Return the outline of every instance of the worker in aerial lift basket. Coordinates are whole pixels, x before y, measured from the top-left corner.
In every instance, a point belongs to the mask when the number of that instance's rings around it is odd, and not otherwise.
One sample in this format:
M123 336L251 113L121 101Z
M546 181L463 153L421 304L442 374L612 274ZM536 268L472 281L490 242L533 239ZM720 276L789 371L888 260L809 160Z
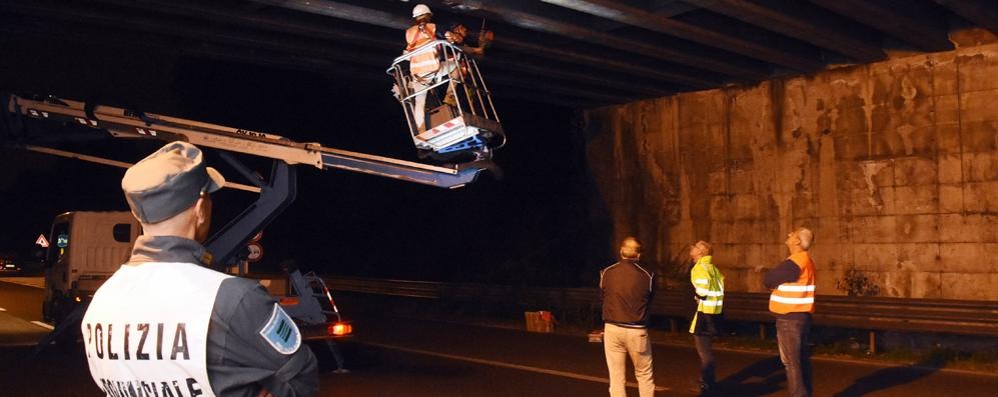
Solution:
M172 142L129 168L120 184L132 213L142 225L142 234L136 241L130 258L97 291L83 318L81 329L91 374L98 387L108 396L130 395L191 396L314 396L318 390L316 358L308 348L302 346L302 337L293 321L257 281L229 276L210 269L211 255L201 244L209 230L212 205L210 194L224 185L224 177L204 163L202 151L187 142Z
M415 20L413 25L406 30L406 47L403 53L410 53L436 40L446 40L451 43L460 46L463 50L476 55L482 55L485 47L491 42L492 37L491 33L483 30L479 38L479 47L464 46L465 38L468 34L467 27L459 23L451 23L447 29L438 29L436 24L431 22L432 13L427 5L419 4L413 8L412 16ZM451 80L447 86L443 102L452 106L456 105L453 80L460 79L460 68L456 59L441 59L438 48L412 56L409 61L410 75L409 86L413 92L418 92L441 81L449 76ZM417 128L420 132L425 131L425 113L426 91L414 96L413 114ZM394 91L398 92L397 86Z

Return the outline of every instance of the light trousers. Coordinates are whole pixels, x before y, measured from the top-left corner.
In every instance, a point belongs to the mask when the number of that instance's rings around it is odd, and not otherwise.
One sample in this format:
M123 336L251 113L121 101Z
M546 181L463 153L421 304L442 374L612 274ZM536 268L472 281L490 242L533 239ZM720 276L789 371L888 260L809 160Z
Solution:
M626 361L629 356L635 369L635 374L639 387L639 397L653 397L655 388L653 376L653 364L651 343L646 328L629 328L607 323L604 329L604 347L610 382L609 393L611 397L626 397Z
M432 74L421 79L414 77L410 77L410 87L413 93L424 90L447 77L452 78L446 87L448 96L453 89L453 80L456 76L452 73L457 69L458 64L454 61L447 61L441 63L440 69ZM425 131L425 118L426 114L425 105L427 94L426 90L413 98L413 116L417 129L420 133Z

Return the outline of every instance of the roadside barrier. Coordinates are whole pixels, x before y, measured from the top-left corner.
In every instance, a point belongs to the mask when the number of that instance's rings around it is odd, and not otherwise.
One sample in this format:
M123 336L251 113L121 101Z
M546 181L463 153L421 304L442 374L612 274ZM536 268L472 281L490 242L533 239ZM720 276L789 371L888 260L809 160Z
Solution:
M833 296L819 295L816 301L815 325L870 331L871 347L875 346L875 331L896 331L929 332L983 336L998 336L998 301L975 301ZM502 304L517 303L525 306L548 307L563 309L597 308L599 304L598 290L594 288L557 288L502 286L471 283L452 283L343 277L326 278L326 283L332 290L359 293L403 297ZM773 317L768 310L769 294L726 292L724 303L725 317L731 320L760 323L760 336L765 337L763 324L773 322ZM652 305L652 315L670 317L673 329L677 330L677 319L687 318L693 312L692 295L678 290L658 290Z

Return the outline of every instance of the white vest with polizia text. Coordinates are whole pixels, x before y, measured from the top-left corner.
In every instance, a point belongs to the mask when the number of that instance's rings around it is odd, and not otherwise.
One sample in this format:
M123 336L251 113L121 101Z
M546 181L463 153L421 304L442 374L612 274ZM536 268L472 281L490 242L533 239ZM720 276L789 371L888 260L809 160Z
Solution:
M81 324L86 353L92 377L106 395L194 396L214 397L208 378L206 343L209 324L217 292L222 281L230 276L191 263L169 263L151 262L134 265L124 265L100 287L89 306Z
M816 281L814 265L808 253L804 251L792 255L788 258L800 268L800 275L797 281L789 283L780 284L771 294L769 308L771 312L779 314L798 312L814 313Z
M425 78L437 72L440 67L440 63L436 49L424 51L410 58L410 74L416 77ZM406 30L407 51L415 51L435 40L436 30L436 24L429 23L422 25L415 25Z

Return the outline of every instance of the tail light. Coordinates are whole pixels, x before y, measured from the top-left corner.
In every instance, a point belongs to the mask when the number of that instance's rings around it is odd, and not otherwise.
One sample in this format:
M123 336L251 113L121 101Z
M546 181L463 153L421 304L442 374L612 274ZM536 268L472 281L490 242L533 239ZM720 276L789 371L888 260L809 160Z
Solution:
M336 322L336 323L329 325L327 329L329 335L338 336L346 336L352 334L352 325L348 323L342 322Z

